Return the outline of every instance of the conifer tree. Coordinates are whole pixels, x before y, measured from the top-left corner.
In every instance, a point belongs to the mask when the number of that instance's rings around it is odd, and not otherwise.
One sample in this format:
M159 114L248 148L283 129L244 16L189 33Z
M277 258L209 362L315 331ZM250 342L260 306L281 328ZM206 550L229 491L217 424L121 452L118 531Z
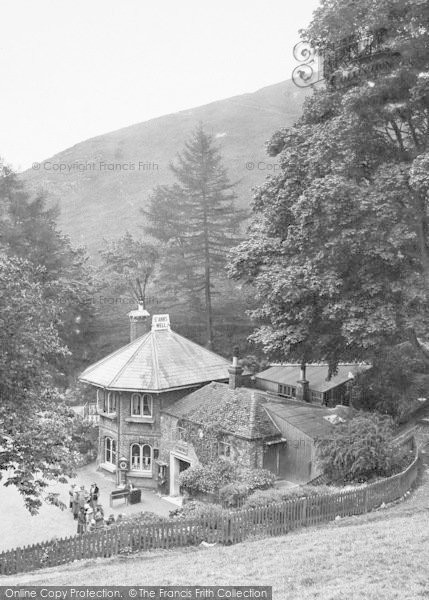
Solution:
M209 349L213 344L213 320L212 297L216 281L223 276L228 250L237 244L238 226L244 215L242 211L237 210L234 206L235 195L233 191L234 184L230 183L219 151L214 142L213 136L206 133L200 124L173 165L169 165L178 182L173 185L157 187L151 195L149 209L142 211L150 222L145 231L161 242L165 252L160 278L165 289L173 297L187 300L191 309L195 311L203 310L205 314L207 343Z

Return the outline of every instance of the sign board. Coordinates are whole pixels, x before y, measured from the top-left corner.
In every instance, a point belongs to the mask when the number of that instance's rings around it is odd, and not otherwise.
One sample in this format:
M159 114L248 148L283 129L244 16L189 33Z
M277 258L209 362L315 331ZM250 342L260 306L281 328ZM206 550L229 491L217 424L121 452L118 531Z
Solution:
M128 461L126 458L122 457L121 457L118 462L119 469L123 471L128 470Z
M152 320L152 331L165 330L170 330L170 323L169 314L162 314L158 315L153 315Z

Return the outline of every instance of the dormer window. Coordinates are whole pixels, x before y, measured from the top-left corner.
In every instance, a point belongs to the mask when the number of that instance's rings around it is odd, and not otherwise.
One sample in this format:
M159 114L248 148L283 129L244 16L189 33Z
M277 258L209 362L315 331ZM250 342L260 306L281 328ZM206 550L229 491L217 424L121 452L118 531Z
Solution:
M153 400L151 394L143 394L133 393L131 397L131 415L135 417L147 417L151 418L153 413Z

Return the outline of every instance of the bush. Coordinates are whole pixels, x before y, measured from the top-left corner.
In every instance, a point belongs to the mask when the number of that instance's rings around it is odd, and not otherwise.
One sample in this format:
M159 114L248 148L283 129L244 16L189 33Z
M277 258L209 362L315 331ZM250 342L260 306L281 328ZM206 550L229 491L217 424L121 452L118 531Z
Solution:
M282 502L284 499L282 494L280 491L273 489L267 490L258 490L251 494L246 500L243 506L246 509L257 508L268 505Z
M362 483L375 476L388 476L391 472L392 468L395 463L395 451L392 445L393 431L393 424L391 418L371 413L361 412L349 422L335 426L332 436L317 440L317 460L323 472L331 481L352 482Z
M221 489L230 484L240 485L238 494L243 496L245 487L249 493L257 489L267 489L273 486L276 478L270 471L263 469L258 469L242 468L226 460L220 459L204 465L197 465L189 468L181 473L179 477L179 486L193 497L206 494L213 494L217 495ZM231 486L225 493L230 500L234 494Z
M195 500L185 503L181 508L171 511L170 512L170 517L184 519L205 517L222 516L230 513L224 509L219 505L213 504L209 504Z
M226 485L219 490L219 500L224 504L229 507L236 507L240 505L243 499L247 497L249 493L249 489L247 485L239 482L235 482Z
M257 490L265 490L269 488L273 487L276 479L275 475L271 472L265 469L249 469L242 469L238 474L238 480L247 486L250 492Z
M205 465L198 465L188 468L179 475L179 483L180 487L187 491L192 496L196 496L200 494L205 494L216 493L220 487L232 482L236 477L236 470L233 464L228 461L223 460L219 460Z

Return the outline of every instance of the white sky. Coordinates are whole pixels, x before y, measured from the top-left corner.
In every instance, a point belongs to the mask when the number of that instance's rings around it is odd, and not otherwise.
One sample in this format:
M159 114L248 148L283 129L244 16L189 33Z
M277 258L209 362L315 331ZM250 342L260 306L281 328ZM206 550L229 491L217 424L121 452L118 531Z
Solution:
M308 24L318 0L134 0L0 0L0 157L19 171L85 139L159 116L261 88L290 78L295 63L292 54L293 45L299 40L298 30Z

